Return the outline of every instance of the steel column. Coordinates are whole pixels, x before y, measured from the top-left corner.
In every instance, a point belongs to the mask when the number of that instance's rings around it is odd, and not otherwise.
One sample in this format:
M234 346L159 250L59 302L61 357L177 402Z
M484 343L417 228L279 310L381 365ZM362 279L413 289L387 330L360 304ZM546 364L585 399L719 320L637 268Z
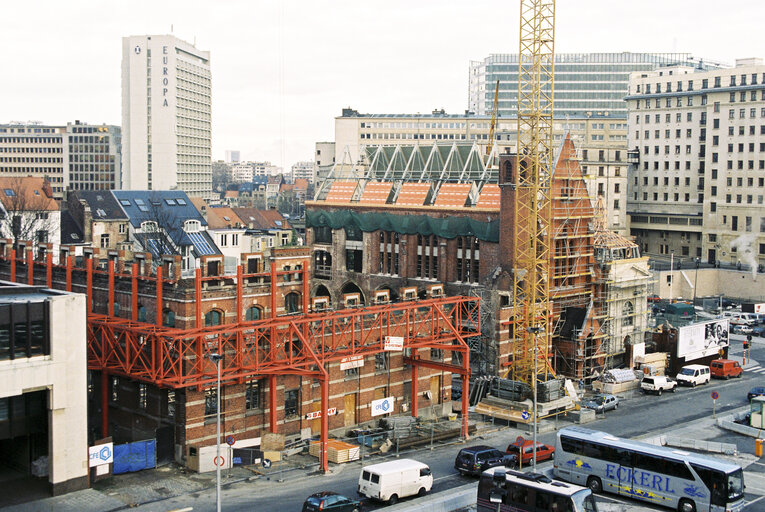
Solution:
M277 278L276 265L276 261L272 259L270 270L270 290L271 294L270 298L271 318L277 318L277 313L278 307L276 303Z
M302 273L302 288L303 298L302 302L303 308L303 314L307 314L309 311L309 281L310 277L308 271L308 260L306 260L303 266Z
M108 374L105 368L101 372L101 401L102 413L101 418L102 436L103 438L108 437L108 404L109 400L108 385Z
M195 272L195 328L200 328L204 325L202 323L201 298L202 293L201 290L201 269L197 268Z
M273 434L277 432L277 408L276 385L276 376L272 374L268 376L269 386L269 414L270 430Z
M243 321L243 269L241 264L237 266L236 273L236 305L237 309L236 316L236 323L239 324Z
M86 258L86 284L87 304L86 309L87 313L92 313L92 302L93 298L92 293L92 280L93 276L92 267L92 258Z
M417 364L413 360L411 376L412 374L411 393L412 403L411 410L411 414L414 418L418 416L418 368Z
M138 287L137 280L138 268L139 268L137 263L132 264L131 283L131 318L133 321L137 321L138 313Z
M26 252L27 275L28 285L34 285L34 269L33 252L31 248L28 248Z
M324 473L329 473L328 462L328 447L329 397L329 377L325 369L322 367L324 374L321 380L321 449L321 455L320 459L321 469Z
M462 418L462 435L465 440L469 439L468 427L469 425L469 389L470 355L469 357L470 352L469 348L465 350L463 358L463 369L465 372L462 376L462 404L461 408Z
M156 271L156 316L155 325L163 325L163 268L160 264Z
M115 316L114 309L115 300L114 279L114 261L109 259L108 264L108 305L107 316Z
M66 261L66 291L71 291L72 287L72 275L73 257L67 254Z
M10 252L10 259L11 257L10 266L10 280L13 282L17 281L16 280L16 252L13 248Z
M46 283L48 288L52 288L52 253L47 251L46 256Z

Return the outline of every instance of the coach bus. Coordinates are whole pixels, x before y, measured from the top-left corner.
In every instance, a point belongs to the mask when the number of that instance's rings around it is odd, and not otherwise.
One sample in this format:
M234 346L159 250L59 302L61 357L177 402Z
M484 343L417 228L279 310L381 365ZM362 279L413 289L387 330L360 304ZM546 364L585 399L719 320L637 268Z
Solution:
M483 471L479 482L477 500L477 512L598 512L594 498L589 488L553 480L541 474L512 471L500 466Z
M680 450L616 437L606 433L578 427L567 427L558 431L553 471L556 477L576 484L585 485L595 493L605 491L673 508L681 512L737 512L745 508L743 468L735 464Z

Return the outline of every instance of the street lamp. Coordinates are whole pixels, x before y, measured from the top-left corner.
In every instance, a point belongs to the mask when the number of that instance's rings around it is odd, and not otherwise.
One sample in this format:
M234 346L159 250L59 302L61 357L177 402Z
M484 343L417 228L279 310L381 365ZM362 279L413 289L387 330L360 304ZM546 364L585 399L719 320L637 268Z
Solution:
M217 373L216 410L216 488L216 507L217 512L221 512L221 497L220 452L220 433L221 429L220 402L221 378L221 361L223 356L217 353L211 353L208 358L216 365Z
M696 303L697 285L698 271L700 264L700 258L696 256L695 261L695 272L694 283L693 304L695 310Z
M671 250L670 269L669 292L669 304L672 304L672 287L674 283L674 250Z
M537 326L532 326L527 328L527 331L533 335L534 345L534 371L532 384L533 396L533 439L532 448L533 452L532 463L533 471L536 472L537 458L537 379L537 364L538 354L537 335L544 332L544 328ZM518 460L522 460L522 448L521 451L521 456Z

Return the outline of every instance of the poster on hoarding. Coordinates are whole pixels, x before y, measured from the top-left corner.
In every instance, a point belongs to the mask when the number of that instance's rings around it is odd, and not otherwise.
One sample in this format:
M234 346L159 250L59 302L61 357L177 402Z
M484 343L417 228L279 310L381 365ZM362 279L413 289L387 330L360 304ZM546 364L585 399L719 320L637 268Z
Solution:
M678 328L677 357L684 358L687 362L693 360L710 356L717 354L722 349L729 345L729 319L707 321Z

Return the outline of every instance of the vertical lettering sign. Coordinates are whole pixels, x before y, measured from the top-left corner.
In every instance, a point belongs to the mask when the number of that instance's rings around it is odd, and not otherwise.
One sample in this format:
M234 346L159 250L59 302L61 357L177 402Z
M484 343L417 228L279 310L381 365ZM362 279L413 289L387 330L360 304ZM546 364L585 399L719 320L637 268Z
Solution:
M163 66L162 77L162 84L163 88L162 90L163 102L162 106L164 107L168 106L167 96L169 80L168 75L168 46L164 45L163 48L163 53L162 62Z

